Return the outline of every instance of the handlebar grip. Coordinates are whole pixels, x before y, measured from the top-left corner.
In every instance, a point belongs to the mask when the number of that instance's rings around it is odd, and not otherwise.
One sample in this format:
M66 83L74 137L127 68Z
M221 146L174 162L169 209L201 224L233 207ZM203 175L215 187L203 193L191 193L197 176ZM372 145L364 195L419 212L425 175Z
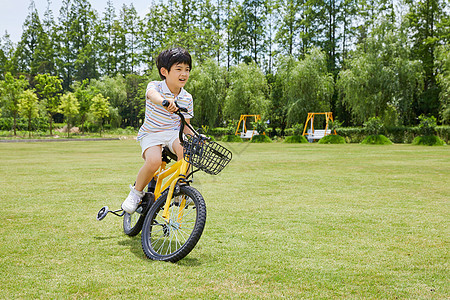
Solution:
M180 107L176 101L174 102L178 109L183 112L188 112L188 109L186 108ZM169 102L168 100L163 100L162 105L162 106L167 107L168 107L170 103Z

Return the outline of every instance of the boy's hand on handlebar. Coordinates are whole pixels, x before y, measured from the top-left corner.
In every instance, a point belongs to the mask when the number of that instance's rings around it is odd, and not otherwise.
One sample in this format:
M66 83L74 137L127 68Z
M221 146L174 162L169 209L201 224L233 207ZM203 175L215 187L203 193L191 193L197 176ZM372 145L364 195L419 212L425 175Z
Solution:
M178 109L178 108L175 102L175 99L171 98L166 98L162 103L162 104L166 109L168 112L173 113L177 111Z

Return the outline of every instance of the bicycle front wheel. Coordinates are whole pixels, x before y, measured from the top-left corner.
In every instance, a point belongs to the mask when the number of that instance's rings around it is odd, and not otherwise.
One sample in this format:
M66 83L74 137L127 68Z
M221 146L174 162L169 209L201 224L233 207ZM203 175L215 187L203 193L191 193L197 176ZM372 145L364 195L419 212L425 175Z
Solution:
M171 200L170 205L168 218L163 218L164 208L168 194L168 190L164 192L153 205L146 217L142 228L141 239L143 251L148 258L155 260L175 262L185 257L195 246L199 240L203 231L206 220L206 206L203 197L195 188L188 186L180 186L174 194Z

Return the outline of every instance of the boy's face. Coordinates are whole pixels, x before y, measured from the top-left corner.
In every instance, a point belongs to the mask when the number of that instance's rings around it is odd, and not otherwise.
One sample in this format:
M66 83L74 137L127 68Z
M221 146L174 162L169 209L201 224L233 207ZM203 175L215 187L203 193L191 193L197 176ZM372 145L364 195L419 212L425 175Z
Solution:
M172 92L178 93L181 89L183 87L184 87L187 82L189 77L190 71L189 65L188 65L184 63L178 63L180 64L175 64L171 66L170 71L166 71L168 70L164 68L161 69L162 76L163 74L166 78L166 83L169 88Z

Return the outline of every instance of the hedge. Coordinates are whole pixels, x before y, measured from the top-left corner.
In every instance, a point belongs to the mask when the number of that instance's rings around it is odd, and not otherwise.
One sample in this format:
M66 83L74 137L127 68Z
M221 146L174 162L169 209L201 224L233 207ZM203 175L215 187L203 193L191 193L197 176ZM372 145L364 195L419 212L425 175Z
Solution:
M415 137L422 135L418 126L414 127L400 126L396 126L394 127L386 127L382 133L384 135L390 140L395 143L412 143ZM337 134L345 138L346 142L351 143L358 143L362 142L367 135L364 128L360 127L349 127L345 128L340 128L336 130ZM450 126L436 126L436 133L438 137L448 143L449 138L450 134Z

